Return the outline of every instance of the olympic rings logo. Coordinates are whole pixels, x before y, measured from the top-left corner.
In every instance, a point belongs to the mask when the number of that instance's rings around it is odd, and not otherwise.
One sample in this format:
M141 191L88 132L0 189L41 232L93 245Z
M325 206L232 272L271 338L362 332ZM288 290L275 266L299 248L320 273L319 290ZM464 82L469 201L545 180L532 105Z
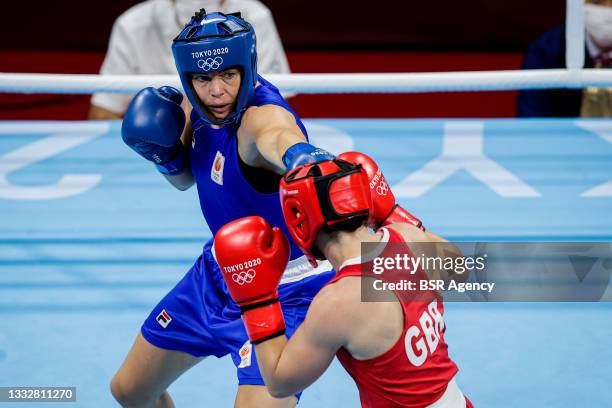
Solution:
M197 63L198 67L204 71L217 70L223 63L223 59L220 57L217 57L213 58L200 59Z
M232 276L232 280L238 284L241 285L247 284L252 282L256 275L256 273L254 269L249 269L249 270L238 273L233 274Z
M378 195L383 196L387 195L387 194L389 191L389 187L386 181L383 178L376 188L376 191Z

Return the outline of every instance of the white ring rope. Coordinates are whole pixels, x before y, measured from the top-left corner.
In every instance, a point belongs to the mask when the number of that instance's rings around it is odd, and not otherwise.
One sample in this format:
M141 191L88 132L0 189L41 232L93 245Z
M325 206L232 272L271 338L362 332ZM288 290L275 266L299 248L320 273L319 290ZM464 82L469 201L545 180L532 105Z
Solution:
M605 87L612 87L612 70L600 69L569 70L565 69L543 70L475 71L449 72L336 74L281 74L265 76L284 92L311 94L350 93L410 93L464 91L482 91L563 88L582 88L586 86ZM118 93L134 93L147 86L159 87L165 85L181 88L178 76L170 75L142 76L111 76L91 75L0 73L0 92L11 93L43 93L88 94L99 92Z

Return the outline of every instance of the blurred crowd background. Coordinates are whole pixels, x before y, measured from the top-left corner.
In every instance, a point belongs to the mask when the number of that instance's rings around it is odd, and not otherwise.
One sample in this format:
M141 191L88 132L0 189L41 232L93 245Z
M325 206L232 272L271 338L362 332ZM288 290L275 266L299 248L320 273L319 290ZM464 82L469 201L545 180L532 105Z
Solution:
M566 3L562 0L516 0L512 2L493 2L489 0L443 1L389 1L379 4L359 0L348 2L263 0L263 4L272 12L292 73L369 72L415 72L520 69L526 51L530 43L552 28L564 24ZM115 19L140 1L134 0L116 0L102 3L63 0L59 2L11 2L6 4L0 38L0 72L95 74L100 72ZM290 102L302 117L368 117L377 118L446 117L514 117L516 113L516 91L478 92L384 95L380 94L356 95L296 95ZM0 94L0 119L87 119L91 95L38 95Z

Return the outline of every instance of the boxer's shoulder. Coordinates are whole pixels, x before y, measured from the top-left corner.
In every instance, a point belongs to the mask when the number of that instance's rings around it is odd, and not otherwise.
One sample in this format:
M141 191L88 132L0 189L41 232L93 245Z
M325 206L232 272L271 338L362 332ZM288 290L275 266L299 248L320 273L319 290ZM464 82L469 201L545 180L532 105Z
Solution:
M266 105L254 106L250 106L245 112L242 119L240 127L240 131L255 131L259 129L275 126L290 125L295 125L296 121L293 115L288 110L281 106L273 104L264 104Z
M429 242L430 238L420 229L408 223L401 222L387 225L386 228L392 231L398 233L402 237L404 241L408 243L413 242Z
M309 311L309 316L312 310L313 317L318 317L328 323L341 324L346 322L346 316L349 316L357 304L361 303L360 280L362 278L355 276L348 276L338 280L322 288L312 301Z

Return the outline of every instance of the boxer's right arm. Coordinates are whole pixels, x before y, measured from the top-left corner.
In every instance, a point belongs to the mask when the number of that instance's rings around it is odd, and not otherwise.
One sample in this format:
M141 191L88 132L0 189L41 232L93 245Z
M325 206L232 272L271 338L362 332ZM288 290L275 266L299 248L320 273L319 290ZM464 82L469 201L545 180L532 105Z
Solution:
M184 190L193 184L193 177L187 163L187 150L181 141L181 137L191 126L185 126L185 114L180 104L183 98L181 93L177 89L167 86L157 89L149 87L142 90L135 96L129 106L122 123L122 138L127 145L144 158L154 163L159 171L177 188Z
M254 344L260 370L270 393L277 398L290 396L304 389L323 373L332 361L336 352L344 343L345 325L350 323L340 305L352 305L324 289L316 296L309 309L306 319L289 341L285 335L285 323L278 297L278 285L288 262L290 250L288 241L279 229L270 225L262 217L250 216L230 222L218 230L214 241L215 255L232 299L240 306L244 324L250 340ZM332 316L332 311L339 313Z
M231 297L241 308L242 318L251 343L256 344L267 339L280 336L285 333L285 324L278 297L278 286L289 259L290 253L289 242L280 229L272 226L260 216L249 216L229 222L216 232L214 242L215 255Z
M238 148L240 156L246 163L253 166L257 158L262 158L267 168L281 175L298 166L308 163L334 159L334 155L320 148L315 147L308 143L294 116L284 108L273 105L264 105L257 107L250 107L246 112L242 120L238 133ZM249 163L250 159L254 163Z
M338 349L346 345L350 335L361 322L355 322L354 301L350 293L334 290L328 287L322 289L315 297L309 307L306 318L289 340L284 336L277 337L258 344L255 349L260 370L270 394L277 398L287 397L305 389L324 373L333 360Z

